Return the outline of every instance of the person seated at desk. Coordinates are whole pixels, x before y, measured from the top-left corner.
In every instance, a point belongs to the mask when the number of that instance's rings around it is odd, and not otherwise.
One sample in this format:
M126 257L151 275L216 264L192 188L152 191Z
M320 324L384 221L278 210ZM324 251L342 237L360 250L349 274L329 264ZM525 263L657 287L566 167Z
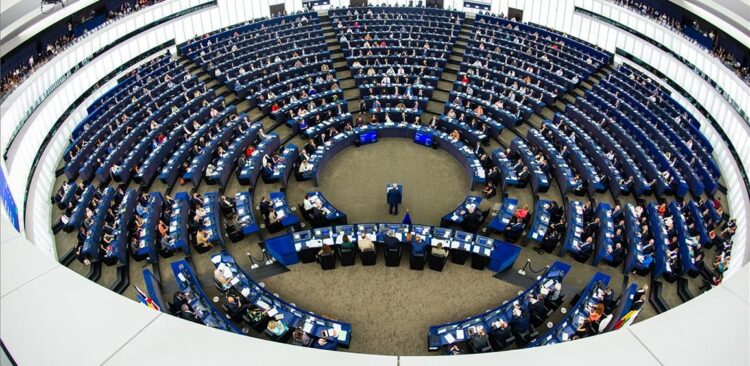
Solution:
M209 238L208 232L204 229L200 229L196 234L196 247L204 249L208 249L213 247L213 245L209 240L210 236Z
M490 180L486 185L483 190L483 194L484 198L488 199L494 197L496 194L496 187L494 183Z
M393 230L389 230L386 235L384 241L386 251L398 251L400 248L400 241L396 238L395 233Z
M331 246L327 244L323 244L323 245L316 255L319 260L321 256L328 255L333 255L333 250Z
M193 208L200 207L202 207L203 203L200 193L197 192L193 194L191 198L191 204Z
M575 259L579 261L585 261L593 251L594 247L593 237L589 236L581 243L579 245L578 242L574 242L572 247L578 251L571 253Z
M507 240L512 242L516 242L520 237L524 229L524 225L521 219L514 219L511 225L507 226L504 233Z
M313 165L309 163L307 159L303 159L299 165L298 172L301 174L303 174L310 171L314 169L314 167Z
M280 337L288 331L288 327L283 322L276 320L270 320L267 326L266 330L274 336L276 337Z
M549 253L551 253L560 241L561 237L561 233L556 230L548 230L541 243L540 244L540 248L544 250Z
M511 328L510 328L508 323L501 319L497 319L497 320L491 323L490 325L492 333L491 334L494 339L498 340L501 344L505 342L505 340L509 338L511 332Z
M189 300L187 295L180 291L175 291L173 295L172 302L168 303L168 307L171 312L176 316L181 310L182 306L188 304Z
M202 323L195 312L192 311L188 305L189 304L182 304L180 308L180 310L177 316L183 319L191 321L197 323Z
M449 138L452 142L456 142L460 141L460 133L457 131L459 130L454 130L449 134Z
M439 242L436 246L431 248L431 255L441 258L446 258L449 254L449 249L444 247L442 242Z
M305 214L310 215L310 214L315 207L315 201L313 196L309 194L305 194L303 201L302 209Z
M620 241L614 243L614 248L608 248L607 252L612 255L613 259L611 263L614 266L619 266L619 264L623 261L625 257L625 253L624 248L621 243Z
M231 281L232 275L231 270L225 267L221 266L214 269L214 280L222 289L226 290L231 287L230 279Z
M353 250L354 248L354 244L351 240L349 236L350 235L345 234L342 236L342 240L339 245L341 250Z
M529 314L536 317L540 319L545 319L547 310L545 304L545 295L542 293L540 293L535 296L530 296L528 308Z
M514 334L522 334L530 330L530 318L529 314L520 307L517 303L512 310L512 316L510 322L511 329Z
M584 236L593 236L598 232L600 225L600 220L598 217L584 226Z
M475 207L469 207L465 213L464 219L462 227L468 231L475 231L481 224L483 218L482 213L478 211Z
M476 352L481 352L489 347L491 351L489 344L489 338L486 332L483 328L478 329L477 331L472 333L470 327L469 332L470 339L468 343L472 349Z
M528 216L529 212L529 210L528 205L525 205L520 208L516 209L513 215L513 218L525 221Z
M589 307L589 315L588 320L591 322L592 330L598 329L599 323L605 315L605 305L601 302L597 304Z
M269 161L263 167L261 171L262 176L267 179L274 175L274 167L273 163Z
M248 304L242 302L240 296L234 296L228 295L226 301L226 307L229 317L234 321L238 322L242 320L242 315L246 313L249 306Z
M415 235L412 241L412 255L424 255L426 252L428 245L428 244L421 235Z
M519 172L517 172L517 179L519 183L519 186L524 186L529 182L530 178L530 172L527 166L523 166Z
M444 352L445 355L459 355L464 353L464 351L460 348L458 344L454 343L455 344L450 345L450 347L446 348Z
M259 204L259 210L264 220L269 221L269 217L271 213L273 210L273 203L264 196L263 196Z
M224 215L226 215L230 213L234 210L234 200L228 198L224 195L222 195L219 200L219 204L221 211Z
M594 326L589 318L585 318L581 317L579 321L578 326L572 338L575 339L585 338L586 337L595 334Z
M375 251L375 247L373 242L368 238L366 233L361 233L361 234L357 244L361 252L362 251Z
M292 338L293 338L293 344L304 347L310 347L314 341L309 335L308 333L303 331L303 329L298 327L294 330Z

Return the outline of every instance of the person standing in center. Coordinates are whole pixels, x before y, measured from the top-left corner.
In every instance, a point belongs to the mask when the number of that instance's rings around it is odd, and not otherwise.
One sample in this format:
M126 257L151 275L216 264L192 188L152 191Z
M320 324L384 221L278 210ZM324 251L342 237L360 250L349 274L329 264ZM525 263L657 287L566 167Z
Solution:
M398 206L402 200L402 194L398 187L398 185L394 183L387 190L387 202L389 206L389 214L398 215Z

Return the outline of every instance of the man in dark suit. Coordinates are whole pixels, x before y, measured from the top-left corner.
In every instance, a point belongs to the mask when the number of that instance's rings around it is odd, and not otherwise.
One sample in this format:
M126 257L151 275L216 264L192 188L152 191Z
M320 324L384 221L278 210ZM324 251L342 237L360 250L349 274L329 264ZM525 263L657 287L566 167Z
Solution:
M545 295L540 293L534 298L530 299L528 308L530 315L542 320L546 318L546 308L544 304Z
M398 206L402 200L402 194L398 187L398 185L394 183L387 190L387 202L389 206L389 214L398 215Z
M394 233L393 231L389 231L385 237L384 241L385 243L385 247L386 251L398 251L400 247L400 243L398 239L396 238Z
M514 334L522 334L530 329L530 318L527 312L522 310L520 306L516 306L513 310L510 325Z
M511 242L515 242L519 239L524 228L524 225L522 224L520 219L516 219L513 223L506 228L505 232L505 236L506 240Z

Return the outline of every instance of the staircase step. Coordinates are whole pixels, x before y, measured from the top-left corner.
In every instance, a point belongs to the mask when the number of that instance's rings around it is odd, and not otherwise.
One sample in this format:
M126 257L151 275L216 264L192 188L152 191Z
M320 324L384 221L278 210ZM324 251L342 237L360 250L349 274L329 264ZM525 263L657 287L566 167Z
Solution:
M463 61L463 57L459 55L454 55L450 56L449 60L454 61L460 63Z
M342 80L340 79L339 85L342 89L346 90L347 89L355 88L356 86L354 79L346 79Z
M348 109L351 114L354 115L354 114L362 112L362 111L359 110L359 101L357 100L353 100L348 102Z
M426 111L437 115L441 115L443 113L444 109L444 103L436 102L438 101L432 101L432 100L427 103Z
M457 74L454 72L444 72L441 77L442 82L443 81L447 81L451 83L457 79Z
M433 94L431 99L440 102L444 103L448 100L449 94L449 93L444 91L438 90L434 90Z
M344 61L333 62L334 69L339 70L343 70L348 68L347 65L348 64Z
M347 79L351 78L352 75L350 70L346 69L347 70L337 71L336 73L336 77L340 80Z
M359 89L354 88L356 89L352 89L344 90L343 95L344 93L344 98L347 100L356 100L360 98L360 96Z
M440 90L447 91L451 91L453 88L453 83L448 81L440 80L439 80L437 84L437 89Z

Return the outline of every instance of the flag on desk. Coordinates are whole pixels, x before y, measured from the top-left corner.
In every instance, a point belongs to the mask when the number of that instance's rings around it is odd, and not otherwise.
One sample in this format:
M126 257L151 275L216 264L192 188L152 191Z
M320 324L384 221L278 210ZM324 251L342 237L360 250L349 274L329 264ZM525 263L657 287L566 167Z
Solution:
M410 216L409 210L407 210L404 217L402 221L402 225L403 224L411 225L412 223Z
M136 291L136 295L138 299L140 302L148 307L153 309L159 311L161 310L159 306L145 293L140 289L137 286L133 285Z
M638 314L640 313L640 309L638 310L632 310L625 314L621 319L616 322L613 328L615 330L626 327L633 323Z

